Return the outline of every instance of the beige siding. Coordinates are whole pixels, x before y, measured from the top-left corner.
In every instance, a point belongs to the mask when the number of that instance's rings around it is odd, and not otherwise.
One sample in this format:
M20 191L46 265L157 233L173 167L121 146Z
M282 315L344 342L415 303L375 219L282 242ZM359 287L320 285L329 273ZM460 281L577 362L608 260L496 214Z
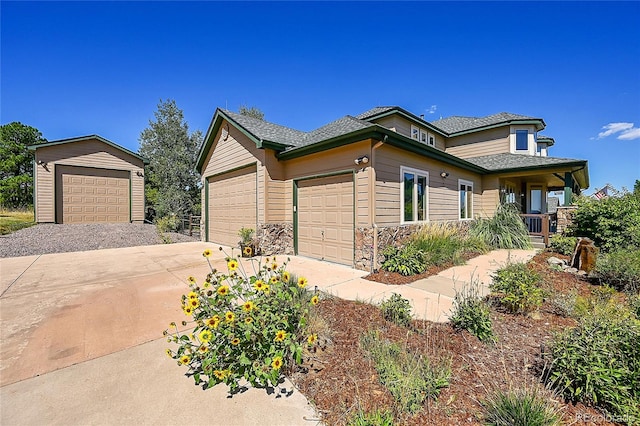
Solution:
M358 226L363 226L370 223L369 213L369 197L368 172L369 166L365 167L355 165L354 160L366 154L371 159L371 140L366 140L345 146L298 158L287 161L284 167L287 179L296 179L326 174L339 171L353 170L357 173L356 200L356 204L355 209ZM292 186L287 185L286 191L292 191Z
M141 160L119 149L98 140L92 139L36 148L36 168L35 172L36 184L36 221L40 223L54 222L56 218L55 214L56 208L55 168L59 165L89 167L99 169L130 171L133 178L131 183L132 209L132 221L140 221L144 220L144 177L138 177L137 172L144 173L143 164ZM47 168L37 164L40 161L46 164Z
M202 173L203 179L229 171L258 162L257 173L258 181L257 194L258 222L264 221L266 210L265 190L266 182L268 178L264 169L263 163L265 158L265 150L258 149L255 143L234 126L229 126L229 132L226 141L222 136L220 131L214 136L215 140L210 149L208 155L205 160ZM222 124L221 129L228 124L224 121ZM203 205L202 211L204 216L205 210Z
M510 149L509 130L507 126L502 128L493 129L452 138L446 141L446 152L461 158L468 158L501 153L509 153Z
M482 181L482 194L480 207L476 212L482 217L492 217L500 201L499 194L500 184L497 176L483 176Z
M375 220L378 226L395 226L401 223L401 202L400 198L401 178L401 167L403 166L428 172L428 216L430 221L446 221L459 219L458 179L464 179L474 183L474 194L473 201L474 212L480 204L481 180L479 175L427 158L423 158L394 147L385 145L377 150L375 166L376 170L375 197ZM440 176L441 171L448 171L449 175L446 179Z
M402 135L411 138L411 127L412 123L408 120L396 115L392 115L375 120L374 122L380 125L388 128ZM433 131L426 126L416 126L425 130L430 134L434 136L435 142L435 148L444 151L445 149L445 141L443 136Z

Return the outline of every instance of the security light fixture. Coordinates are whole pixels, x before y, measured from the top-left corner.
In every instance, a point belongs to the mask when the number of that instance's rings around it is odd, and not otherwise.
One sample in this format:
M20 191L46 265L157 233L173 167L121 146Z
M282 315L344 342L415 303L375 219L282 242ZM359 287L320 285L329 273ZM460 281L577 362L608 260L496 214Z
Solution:
M358 165L362 164L366 164L369 162L369 158L366 156L362 156L356 159L355 160L355 164Z

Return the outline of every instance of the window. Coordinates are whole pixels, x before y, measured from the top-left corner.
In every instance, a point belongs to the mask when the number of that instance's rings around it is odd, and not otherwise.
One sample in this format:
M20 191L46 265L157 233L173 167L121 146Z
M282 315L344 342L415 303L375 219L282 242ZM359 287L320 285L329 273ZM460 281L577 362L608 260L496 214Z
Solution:
M526 130L516 130L516 150L527 151L528 151L528 131Z
M418 222L427 220L427 202L428 180L428 173L422 171L401 167L401 175L403 182L401 188L401 196L403 208L402 217L402 223Z
M418 127L412 125L411 128L411 138L417 140L419 140L419 135L420 131Z
M433 135L429 134L429 142L428 142L430 146L435 146L435 139Z
M473 182L461 180L459 180L459 203L460 219L463 220L472 219L473 209Z

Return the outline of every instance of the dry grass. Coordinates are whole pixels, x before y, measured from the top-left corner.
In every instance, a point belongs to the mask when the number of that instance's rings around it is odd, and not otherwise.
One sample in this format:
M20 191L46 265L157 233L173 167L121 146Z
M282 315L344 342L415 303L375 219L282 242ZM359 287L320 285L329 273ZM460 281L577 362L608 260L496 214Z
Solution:
M23 228L31 226L35 224L34 219L34 214L33 210L14 210L0 209L0 235L3 235L11 233Z

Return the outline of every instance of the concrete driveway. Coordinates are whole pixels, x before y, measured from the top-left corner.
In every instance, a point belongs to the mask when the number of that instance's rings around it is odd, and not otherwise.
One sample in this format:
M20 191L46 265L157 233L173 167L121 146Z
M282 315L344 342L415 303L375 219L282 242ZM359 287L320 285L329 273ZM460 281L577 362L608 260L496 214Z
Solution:
M188 275L205 278L209 266L200 253L213 245L204 243L184 243L0 259L0 332L2 344L0 350L0 425L141 424L163 425L183 423L225 425L271 424L276 425L318 424L317 416L302 394L296 391L290 396L269 395L263 390L251 390L228 399L223 385L204 392L183 375L186 371L163 353L169 345L161 334L170 322L183 320L184 316L180 308L180 296L185 293ZM216 249L214 263L224 266L223 254ZM293 389L288 381L284 386Z

